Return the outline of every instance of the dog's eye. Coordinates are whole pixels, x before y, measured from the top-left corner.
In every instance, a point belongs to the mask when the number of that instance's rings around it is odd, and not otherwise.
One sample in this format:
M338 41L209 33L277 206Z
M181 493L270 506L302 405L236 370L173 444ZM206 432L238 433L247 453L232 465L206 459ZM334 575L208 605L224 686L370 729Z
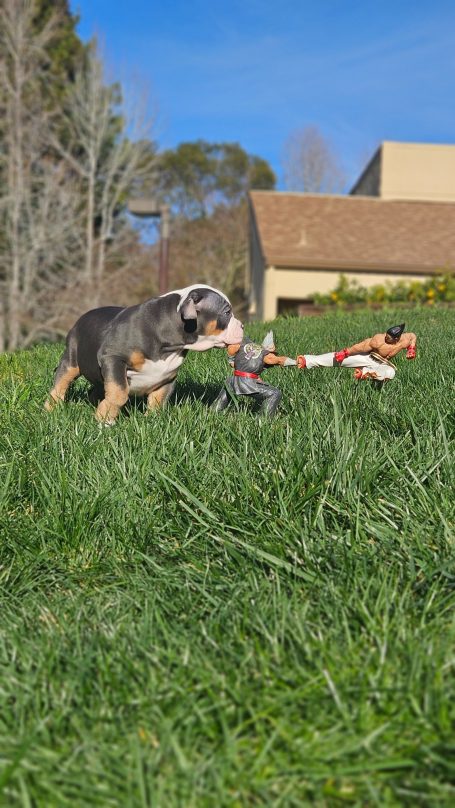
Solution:
M228 306L222 309L217 318L218 327L222 328L226 328L229 322L231 316L232 308Z

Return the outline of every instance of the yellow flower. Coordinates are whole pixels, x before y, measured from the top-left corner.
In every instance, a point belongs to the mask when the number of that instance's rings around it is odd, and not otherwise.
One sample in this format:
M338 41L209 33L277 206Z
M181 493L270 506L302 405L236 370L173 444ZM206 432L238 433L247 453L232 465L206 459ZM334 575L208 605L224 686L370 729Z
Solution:
M428 298L433 298L435 296L435 292L434 289L431 288L427 290L427 294L426 292Z
M330 295L331 298L335 303L338 299L338 294L336 292L332 292Z
M446 285L443 283L439 283L437 289L438 287L438 291L443 292L446 290Z

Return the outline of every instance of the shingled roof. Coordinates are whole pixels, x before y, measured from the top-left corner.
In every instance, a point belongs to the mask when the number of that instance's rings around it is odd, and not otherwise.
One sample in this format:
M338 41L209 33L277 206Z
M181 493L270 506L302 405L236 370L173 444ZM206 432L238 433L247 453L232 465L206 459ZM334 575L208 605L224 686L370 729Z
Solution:
M384 200L377 197L320 195L263 191L253 191L249 194L251 212L256 225L265 265L279 267L348 269L416 274L431 274L455 270L455 202L445 202Z

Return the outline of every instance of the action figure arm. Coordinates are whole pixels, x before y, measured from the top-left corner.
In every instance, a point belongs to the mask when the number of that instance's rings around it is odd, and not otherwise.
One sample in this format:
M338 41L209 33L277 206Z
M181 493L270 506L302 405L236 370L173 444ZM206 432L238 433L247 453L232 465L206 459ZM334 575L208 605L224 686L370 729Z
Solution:
M354 344L346 349L348 357L360 353L367 353L374 349L374 338L368 338L358 343Z
M403 350L406 350L406 355L407 359L414 359L416 356L416 335L411 332L403 334L397 344L390 346L388 358L393 358Z
M416 344L417 336L412 332L410 332L405 335L407 344L403 347L407 347L406 354L406 359L415 359L416 355Z
M348 357L356 354L363 353L369 353L373 349L374 345L374 336L373 338L369 338L359 343L355 344L350 347L334 352L334 358L337 363L341 363Z
M285 366L296 365L296 360L290 358L285 356L278 356L272 353L268 353L264 358L264 363L268 365L279 365L283 367Z
M238 344L228 345L227 350L229 361L230 366L233 367L234 365L234 360L233 358L240 348L240 344Z
M233 357L237 353L240 348L240 344L232 344L234 345L229 345L227 348L227 352L229 357Z

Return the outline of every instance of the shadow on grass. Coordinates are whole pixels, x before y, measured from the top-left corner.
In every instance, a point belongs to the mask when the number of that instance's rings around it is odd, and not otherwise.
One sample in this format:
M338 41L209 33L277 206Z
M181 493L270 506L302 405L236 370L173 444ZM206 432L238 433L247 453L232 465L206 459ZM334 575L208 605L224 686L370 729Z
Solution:
M181 382L177 381L175 388L169 401L171 405L175 406L185 402L199 401L208 407L214 402L220 391L222 385L207 384L205 385L192 380Z
M191 380L186 382L177 382L176 387L170 399L170 405L177 406L185 402L198 401L210 408L224 385L220 384L210 384L204 385ZM229 410L239 410L248 409L253 413L257 413L261 411L261 402L256 401L254 396L231 396L231 401L229 405Z
M186 402L199 401L209 408L218 395L222 385L209 384L205 385L195 381L190 380L182 382L177 381L175 388L168 402L168 406L178 406ZM83 380L78 381L71 386L66 396L66 401L73 403L85 402L87 405L96 406L101 401L104 396L104 392L102 387L91 387ZM124 408L124 412L128 413L132 411L137 410L142 412L146 410L147 401L146 397L138 396L136 397L132 396Z
M222 385L209 383L205 384L190 379L183 381L177 381L173 392L168 401L167 407L179 407L184 404L199 401L203 406L210 408L220 392ZM104 397L104 391L102 386L91 386L84 379L79 379L70 387L65 400L72 403L84 403L88 406L95 408ZM261 402L254 400L254 396L233 397L228 407L230 411L249 411L253 414L259 414L261 410ZM147 409L147 398L140 396L132 396L122 409L123 415L128 417L133 412L145 413ZM369 386L377 392L381 392L385 386L383 382L372 381Z

